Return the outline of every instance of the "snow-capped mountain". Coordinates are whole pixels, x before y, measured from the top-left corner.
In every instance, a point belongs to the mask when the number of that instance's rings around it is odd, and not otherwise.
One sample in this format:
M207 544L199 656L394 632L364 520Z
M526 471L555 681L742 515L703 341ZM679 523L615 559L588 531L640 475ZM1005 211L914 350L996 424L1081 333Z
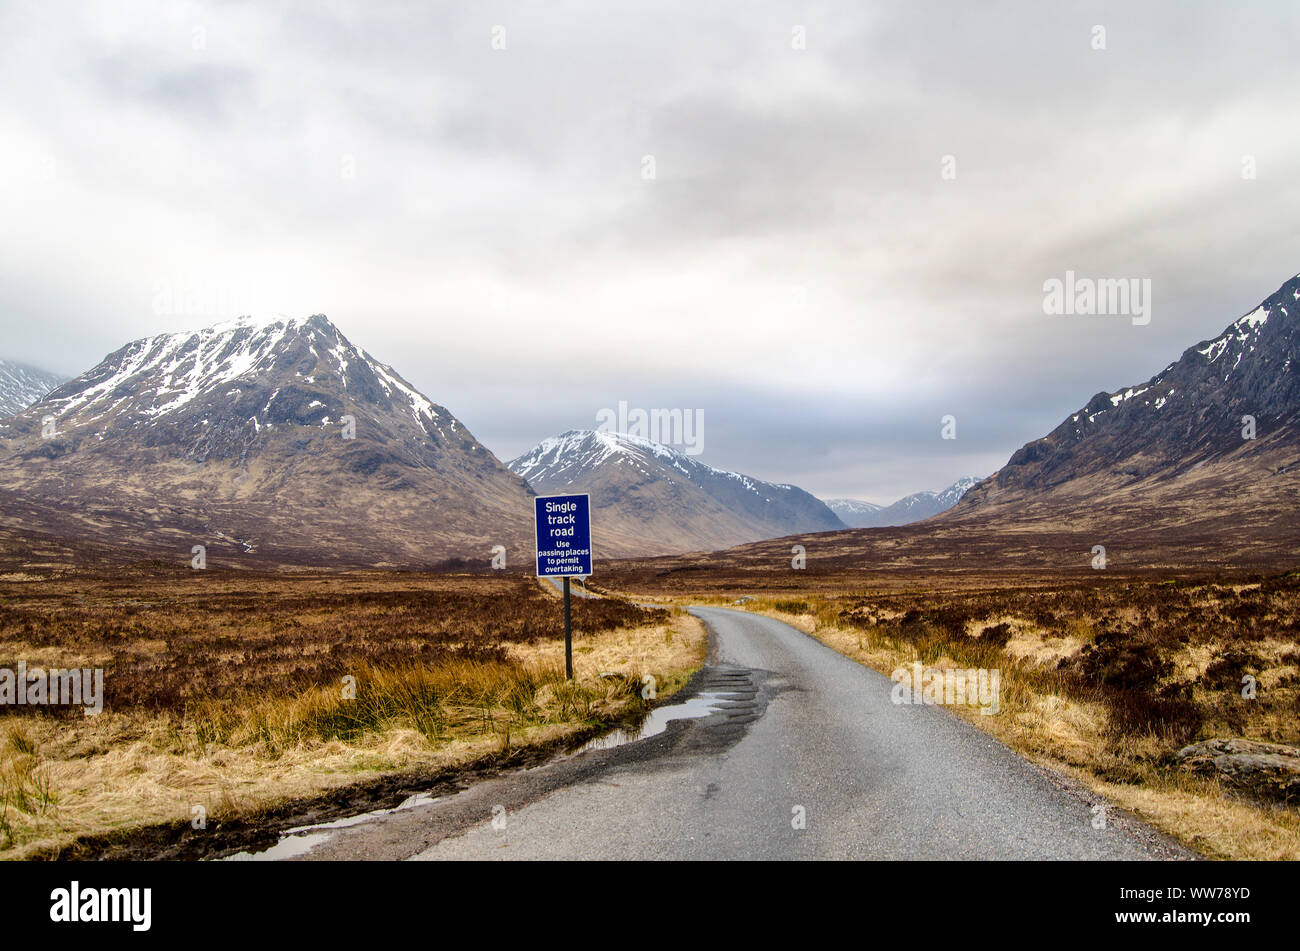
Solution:
M694 550L711 550L748 541L799 533L839 529L846 526L820 501L796 486L775 484L709 466L673 449L633 435L576 429L546 440L507 464L512 471L525 478L538 495L588 492L592 496L593 542L601 556L658 554Z
M1259 520L1271 512L1293 518L1296 474L1300 466L1300 278L1299 274L1215 338L1189 347L1180 358L1143 383L1096 395L1049 434L1020 448L1002 469L970 490L950 515L959 518L1009 506L1021 515L1064 506L1081 511L1124 504L1185 508L1189 519L1208 517L1235 518L1234 512L1245 503Z
M981 480L975 477L964 477L934 495L940 511L944 510L958 503L966 493Z
M969 489L977 483L978 479L967 477L938 492L923 491L906 496L887 506L851 499L836 499L826 500L826 505L848 525L853 528L896 526L908 524L925 519L944 511L956 504Z
M57 534L89 533L187 553L192 542L289 563L412 564L455 558L487 561L492 544L504 544L522 560L530 558L529 493L524 482L504 468L446 409L431 402L392 369L351 344L323 314L305 318L242 318L198 331L154 336L129 343L81 376L55 389L33 406L0 424L0 509L20 510L31 527Z
M0 418L15 414L38 400L63 382L65 378L24 364L4 360L0 360Z
M827 506L849 527L862 527L873 524L870 520L874 515L882 510L885 506L862 500L843 498L832 498L823 500Z

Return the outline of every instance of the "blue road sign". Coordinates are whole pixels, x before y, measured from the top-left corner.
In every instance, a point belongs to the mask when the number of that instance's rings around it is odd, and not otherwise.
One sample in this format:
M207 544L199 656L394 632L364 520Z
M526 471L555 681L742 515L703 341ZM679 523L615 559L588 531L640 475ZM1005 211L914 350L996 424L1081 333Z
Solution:
M589 496L583 494L543 497L535 498L537 562L537 576L542 577L585 577L592 573Z

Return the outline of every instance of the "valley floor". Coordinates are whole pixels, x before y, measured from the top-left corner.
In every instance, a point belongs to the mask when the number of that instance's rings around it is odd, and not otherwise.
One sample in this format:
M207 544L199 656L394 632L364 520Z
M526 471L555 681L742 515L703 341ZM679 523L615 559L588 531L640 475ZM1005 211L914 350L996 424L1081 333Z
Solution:
M606 597L574 599L576 681L563 678L562 616L557 592L523 575L408 572L197 572L149 562L86 573L40 564L0 576L0 670L102 669L103 713L7 704L0 715L0 857L209 857L270 845L295 818L322 821L397 804L410 790L453 789L506 767L535 763L614 724L635 720L654 702L642 696L649 676L662 703L706 661L707 635L685 606L714 604L769 615L896 679L949 677L957 671L997 673L995 712L983 697L951 709L1039 766L1062 773L1209 858L1300 859L1297 774L1269 755L1240 760L1262 768L1222 770L1217 750L1179 757L1189 746L1230 739L1300 749L1300 572L1173 577L1100 574L945 579L942 573L887 579L819 572L800 589L801 571L767 572L612 564L589 589Z

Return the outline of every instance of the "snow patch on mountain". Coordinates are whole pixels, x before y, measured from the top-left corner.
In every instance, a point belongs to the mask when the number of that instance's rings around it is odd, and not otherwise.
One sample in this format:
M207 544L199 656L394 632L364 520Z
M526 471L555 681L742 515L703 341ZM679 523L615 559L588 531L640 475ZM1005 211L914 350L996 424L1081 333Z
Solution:
M832 510L842 517L846 514L854 516L871 514L881 510L885 507L879 504L861 500L845 498L833 498L823 500Z

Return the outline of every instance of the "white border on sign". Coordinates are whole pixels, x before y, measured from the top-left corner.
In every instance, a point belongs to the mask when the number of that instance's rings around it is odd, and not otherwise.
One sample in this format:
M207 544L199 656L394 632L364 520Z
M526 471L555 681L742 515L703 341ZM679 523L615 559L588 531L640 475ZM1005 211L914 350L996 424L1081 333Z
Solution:
M540 526L537 520L537 502L549 499L564 499L583 498L587 500L589 556L594 574L594 548L591 537L591 506L589 493L564 493L554 495L534 497L535 548L534 559L535 575L540 578L562 578L566 575L545 575L540 573ZM585 575L573 574L566 577L584 579L592 575Z

